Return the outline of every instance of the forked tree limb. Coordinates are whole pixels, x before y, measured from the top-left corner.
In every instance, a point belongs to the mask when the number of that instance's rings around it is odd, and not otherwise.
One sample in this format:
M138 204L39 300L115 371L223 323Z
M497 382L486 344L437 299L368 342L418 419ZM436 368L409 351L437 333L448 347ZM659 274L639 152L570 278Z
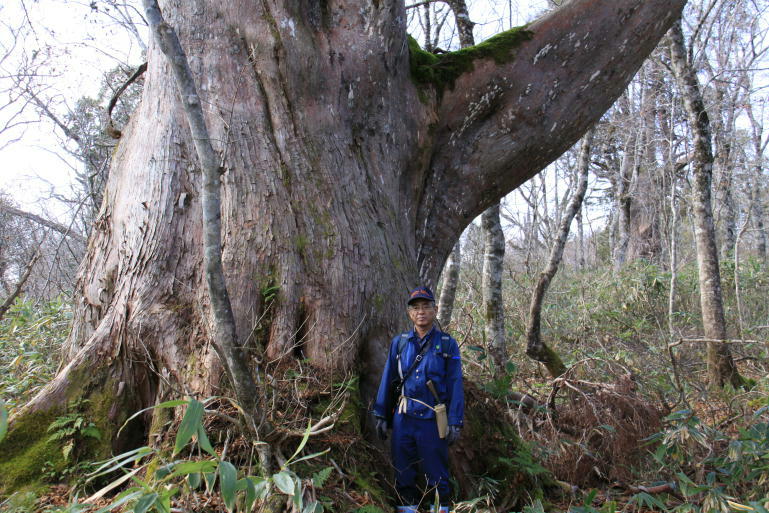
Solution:
M42 255L41 248L38 249L33 257L29 262L14 289L0 306L0 320L2 320L4 316L22 291L31 274L32 269L41 256Z

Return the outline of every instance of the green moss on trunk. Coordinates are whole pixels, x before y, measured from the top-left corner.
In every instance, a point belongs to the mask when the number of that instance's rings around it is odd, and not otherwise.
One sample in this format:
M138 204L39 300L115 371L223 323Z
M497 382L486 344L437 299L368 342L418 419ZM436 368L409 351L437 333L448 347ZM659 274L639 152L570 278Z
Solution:
M439 99L446 88L453 89L455 81L463 74L473 70L475 61L482 59L492 59L498 64L502 64L512 61L515 56L515 49L522 43L531 39L533 33L524 26L506 31L496 35L477 45L438 55L422 50L418 43L413 37L409 36L410 64L411 78L419 88L434 87Z

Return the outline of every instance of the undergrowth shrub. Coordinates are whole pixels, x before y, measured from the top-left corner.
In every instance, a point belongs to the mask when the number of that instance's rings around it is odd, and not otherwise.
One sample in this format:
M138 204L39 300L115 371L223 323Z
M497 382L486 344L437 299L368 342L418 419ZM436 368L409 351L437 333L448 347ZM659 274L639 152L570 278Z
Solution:
M52 379L59 364L61 347L69 332L71 320L71 310L68 304L61 298L45 302L37 302L19 297L0 322L0 395L4 398L11 413L34 396L40 388Z

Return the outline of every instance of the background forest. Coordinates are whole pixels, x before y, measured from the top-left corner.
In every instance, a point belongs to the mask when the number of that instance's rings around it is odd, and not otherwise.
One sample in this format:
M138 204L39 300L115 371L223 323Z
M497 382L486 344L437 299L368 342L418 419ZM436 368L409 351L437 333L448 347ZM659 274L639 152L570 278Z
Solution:
M575 147L469 225L456 245L438 284L440 322L461 344L469 396L487 398L486 414L505 425L529 456L494 454L488 475L464 475L458 511L674 511L769 511L769 274L767 245L769 182L763 160L767 145L767 2L763 0L691 0L678 29L671 29L616 103ZM109 166L120 133L141 97L146 28L139 4L109 0L71 4L72 23L89 22L95 34L109 34L136 50L102 60L97 91L82 97L66 85L73 50L61 44L41 1L0 6L0 155L20 146L33 134L57 157L67 187L39 187L34 179L22 190L9 176L20 163L9 156L0 190L0 439L9 419L64 366L63 346L70 329L77 271L100 208ZM272 373L293 392L273 397L273 406L294 431L286 437L297 451L273 474L250 479L253 450L229 423L238 411L222 398L197 401L182 394L156 408L176 409L157 445L99 460L89 456L88 445L102 436L77 401L47 427L50 439L63 447L60 457L38 461L39 484L0 492L0 511L179 511L247 511L255 503L260 511L384 511L387 503L383 473L366 466L346 466L348 445L376 452L365 422L350 429L349 408L366 408L344 395L358 386L351 378L327 382L302 363ZM536 1L407 1L410 32L420 47L412 56L453 51L530 20L560 5ZM714 288L703 291L703 258L699 165L713 172L707 186L715 231L715 274L704 277ZM498 476L506 471L524 475L546 492L528 494ZM328 395L323 405L304 405L302 389L322 387ZM76 48L99 52L100 41L79 41ZM717 293L723 316L706 311ZM268 304L278 291L266 285L260 293ZM483 428L469 426L463 437L483 437ZM474 456L460 447L456 465ZM92 507L77 504L90 496Z

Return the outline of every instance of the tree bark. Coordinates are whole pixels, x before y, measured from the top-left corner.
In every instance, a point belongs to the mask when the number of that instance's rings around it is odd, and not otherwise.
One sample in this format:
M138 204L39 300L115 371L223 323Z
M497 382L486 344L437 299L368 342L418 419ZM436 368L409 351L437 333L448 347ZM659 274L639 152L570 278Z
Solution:
M249 366L241 350L222 265L220 178L221 169L220 160L212 145L197 89L186 55L173 28L166 23L156 0L143 0L147 20L158 46L169 61L182 102L182 106L203 174L201 199L203 219L203 265L205 272L205 280L213 318L213 345L223 364L250 429L258 435L257 421L260 425L265 419L260 413L254 392L256 388Z
M164 3L166 21L174 27L187 54L213 147L222 157L221 209L222 261L236 326L251 370L260 361L306 359L318 370L361 373L363 396L369 397L376 386L390 337L401 329L404 291L420 282L433 287L448 255L467 223L567 150L607 110L680 12L685 0L575 0L518 32L508 33L478 50L444 56L442 60L465 59L452 76L438 64L418 64L424 54L410 49L405 29L405 6L398 0L318 2L234 1L213 3L204 1ZM154 404L175 386L204 396L229 393L222 385L222 364L211 347L210 299L205 292L203 179L179 94L169 75L169 65L155 44L150 46L144 95L116 150L103 202L79 275L72 333L67 341L67 365L12 421L57 408L72 397L97 391L110 397L113 405L105 422L120 426L123 414ZM278 292L268 311L265 297L277 288Z
M587 189L591 147L594 132L592 128L584 137L580 151L578 165L578 179L575 183L575 189L572 197L562 217L558 232L551 249L547 265L541 273L531 299L526 333L527 343L527 355L533 359L543 363L552 377L556 378L565 372L566 368L558 354L544 343L541 338L541 310L545 295L551 281L557 272L569 234L571 224L576 214L581 208Z
M447 327L451 323L459 276L461 264L461 242L457 241L446 263L443 273L443 282L439 298L438 307L438 321L443 327Z
M627 136L620 170L618 170L616 199L617 205L616 209L617 215L617 229L618 233L613 255L614 271L622 270L626 262L631 233L631 225L632 199L631 190L637 138L636 134L632 132Z
M482 216L482 223L484 246L484 256L482 276L482 294L484 307L485 321L484 329L487 343L497 371L502 371L507 360L507 354L504 324L504 307L502 293L502 275L505 250L505 240L501 225L499 203L485 211Z
M712 339L708 344L708 373L711 386L723 387L728 382L736 388L744 381L736 369L728 344L714 340L727 340L727 333L723 307L718 255L716 244L711 202L711 190L713 159L709 118L705 108L697 78L686 57L683 32L679 21L674 24L669 33L672 66L677 84L682 96L694 142L693 175L694 217L702 317L705 338Z

